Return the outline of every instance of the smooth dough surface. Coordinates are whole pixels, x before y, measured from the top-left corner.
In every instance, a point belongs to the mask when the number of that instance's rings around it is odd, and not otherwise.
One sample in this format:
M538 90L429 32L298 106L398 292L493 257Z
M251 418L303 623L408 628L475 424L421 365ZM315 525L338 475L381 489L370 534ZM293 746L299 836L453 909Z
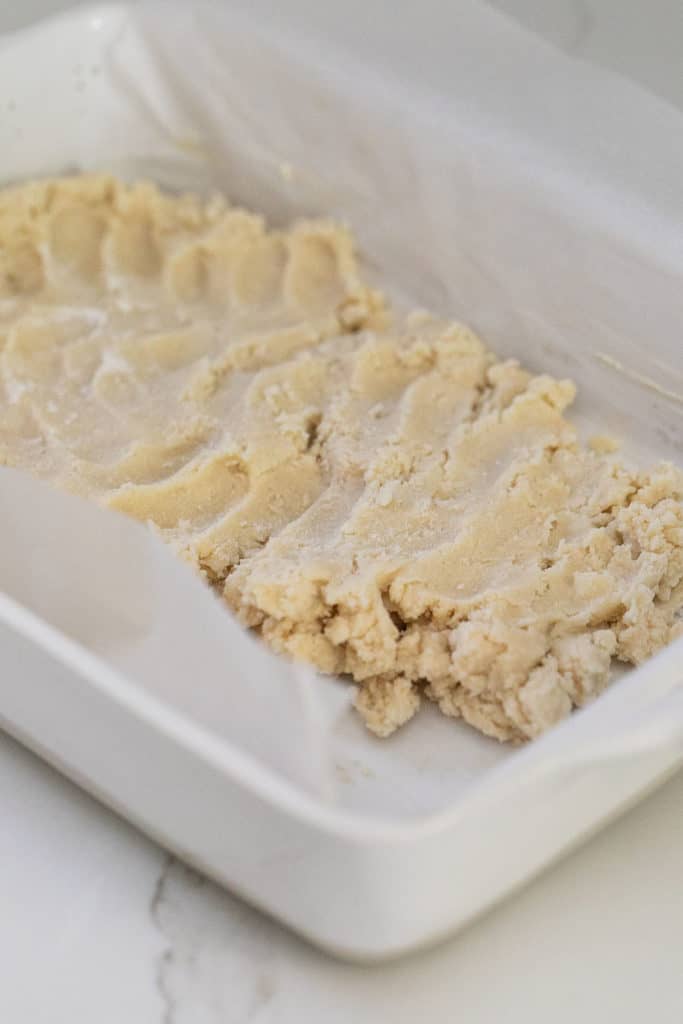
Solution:
M575 396L572 382L531 375L513 361L499 362L468 328L419 314L395 319L381 296L363 284L349 233L326 221L301 222L287 231L269 231L261 218L222 201L165 195L149 184L126 186L109 177L80 177L27 184L0 193L0 463L21 468L156 526L170 543L217 587L243 622L257 629L274 648L308 660L327 672L350 675L359 685L357 705L372 731L385 736L412 717L424 697L502 741L532 738L605 688L613 658L637 664L672 638L683 601L683 477L668 463L642 473L622 466L599 445L583 449L564 412Z

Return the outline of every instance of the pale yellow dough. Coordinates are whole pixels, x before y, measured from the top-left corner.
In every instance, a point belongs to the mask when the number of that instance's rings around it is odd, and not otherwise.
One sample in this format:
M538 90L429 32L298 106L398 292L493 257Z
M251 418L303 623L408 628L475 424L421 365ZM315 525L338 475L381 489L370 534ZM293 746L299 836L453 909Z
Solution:
M34 183L0 193L0 463L27 468L53 483L155 524L167 540L217 586L240 618L276 648L359 682L357 705L372 731L386 736L415 713L424 695L487 734L504 740L534 737L606 686L613 658L637 664L671 639L683 600L683 478L670 464L635 473L606 457L602 443L584 450L563 413L575 395L572 383L529 374L514 362L499 362L469 329L417 314L397 321L361 278L348 232L323 221L299 223L286 232L268 231L261 218L218 201L163 195L149 184L128 187L104 176Z

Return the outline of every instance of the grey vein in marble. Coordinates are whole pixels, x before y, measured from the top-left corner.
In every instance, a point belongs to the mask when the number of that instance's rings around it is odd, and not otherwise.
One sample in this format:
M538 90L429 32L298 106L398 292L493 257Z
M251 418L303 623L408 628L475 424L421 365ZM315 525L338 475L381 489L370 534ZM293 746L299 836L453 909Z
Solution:
M275 967L275 944L273 940L280 928L170 855L163 864L150 901L150 915L166 944L156 966L156 985L163 1007L161 1024L244 1024L258 1018L274 997L278 988Z

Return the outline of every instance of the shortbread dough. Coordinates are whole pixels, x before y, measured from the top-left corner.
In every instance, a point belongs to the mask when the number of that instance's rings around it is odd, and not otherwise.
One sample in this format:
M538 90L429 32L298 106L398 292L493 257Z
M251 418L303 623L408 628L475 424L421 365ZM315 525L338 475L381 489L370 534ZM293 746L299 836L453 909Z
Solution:
M500 362L468 328L422 315L392 317L382 297L363 283L348 232L326 221L301 222L287 231L268 230L261 218L220 201L164 195L149 183L128 187L109 177L79 177L28 184L0 193L0 463L19 467L151 524L220 591L243 622L256 629L276 649L357 681L357 706L372 731L385 737L413 715L424 697L501 741L532 738L605 688L613 659L637 664L672 638L683 601L683 477L671 464L640 473L617 463L601 445L583 448L564 412L575 396L572 383L530 374L513 361Z

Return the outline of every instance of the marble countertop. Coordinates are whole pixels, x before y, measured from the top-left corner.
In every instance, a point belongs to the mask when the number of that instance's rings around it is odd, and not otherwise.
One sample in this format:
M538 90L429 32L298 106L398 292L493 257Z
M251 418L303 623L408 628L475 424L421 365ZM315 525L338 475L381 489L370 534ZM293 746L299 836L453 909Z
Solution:
M189 870L7 738L0 736L0 1021L9 1024L228 1024L257 1021L261 1024L330 1024L461 1020L473 1024L522 1019L528 1024L568 1024L581 1019L632 1024L653 1017L660 1024L683 1021L683 773L571 856L454 939L436 949L389 966L358 968L331 960ZM672 0L495 0L495 5L550 38L556 45L629 75L683 108L683 77L680 64L683 5ZM65 0L27 0L0 10L0 29L17 26L65 5ZM297 0L296 7L324 20L324 5Z

